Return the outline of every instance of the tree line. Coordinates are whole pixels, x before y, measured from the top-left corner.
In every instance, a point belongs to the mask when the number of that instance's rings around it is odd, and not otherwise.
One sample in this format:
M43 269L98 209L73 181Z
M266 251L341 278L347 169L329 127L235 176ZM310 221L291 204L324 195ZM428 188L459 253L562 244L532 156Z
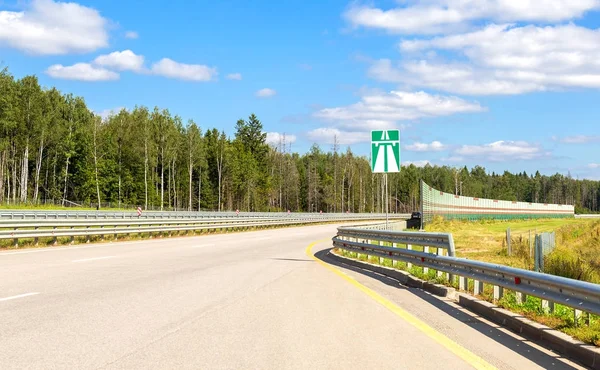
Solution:
M283 135L277 143L268 143L261 121L253 114L236 122L233 138L215 128L202 128L192 120L186 121L165 109L138 106L130 110L122 110L104 119L88 109L83 98L62 93L55 88L42 88L34 75L15 79L5 67L0 73L0 204L50 204L134 207L138 205L147 209L208 210L342 212L385 212L384 182L381 175L371 173L369 157L355 155L349 147L342 151L336 138L333 146L324 150L315 143L306 154L294 153ZM574 204L579 212L600 212L600 182L574 179L558 174L551 176L487 172L483 167L463 168L404 165L400 174L389 174L389 209L393 212L410 212L419 208L419 179L442 191L476 197L535 202Z

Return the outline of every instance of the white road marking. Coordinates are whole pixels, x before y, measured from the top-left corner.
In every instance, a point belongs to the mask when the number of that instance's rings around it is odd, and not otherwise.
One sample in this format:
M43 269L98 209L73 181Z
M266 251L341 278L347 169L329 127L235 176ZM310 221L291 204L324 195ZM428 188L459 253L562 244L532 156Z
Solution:
M38 293L40 292L31 292L33 293L29 293L13 296L4 298L0 298L0 302L16 299L40 294Z
M104 256L106 257L101 257L89 258L85 259L73 260L72 262L76 263L79 262L86 262L91 261L102 260L107 259L114 258L117 256Z

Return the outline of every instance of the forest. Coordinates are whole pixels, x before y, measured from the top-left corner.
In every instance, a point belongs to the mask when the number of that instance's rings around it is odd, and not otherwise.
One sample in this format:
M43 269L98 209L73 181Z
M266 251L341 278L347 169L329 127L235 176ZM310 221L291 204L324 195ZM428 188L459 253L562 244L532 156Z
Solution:
M382 176L371 174L369 157L355 155L349 147L342 149L337 143L326 149L315 144L304 154L294 153L283 135L278 143L268 143L261 121L253 114L234 123L236 132L232 138L214 128L200 126L192 120L185 120L166 109L138 106L131 110L122 110L104 119L88 109L83 98L40 86L37 77L29 75L17 80L5 67L0 73L0 203L7 206L25 204L123 208L141 206L145 209L272 211L337 212L382 212L385 208ZM600 212L600 181L577 180L560 174L545 177L539 173L489 173L482 167L404 166L399 174L389 174L390 212L410 212L419 208L419 179L442 191L474 197L549 203L574 204L578 213Z

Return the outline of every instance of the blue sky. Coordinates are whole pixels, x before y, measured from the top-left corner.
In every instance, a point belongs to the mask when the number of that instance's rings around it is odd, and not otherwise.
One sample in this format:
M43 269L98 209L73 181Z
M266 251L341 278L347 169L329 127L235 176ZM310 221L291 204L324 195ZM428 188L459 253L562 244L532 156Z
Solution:
M405 163L463 166L484 165L489 171L571 173L573 177L600 179L600 30L600 0L539 0L529 2L506 0L449 0L348 2L258 1L182 2L137 1L117 2L83 1L68 3L45 0L21 1L0 1L0 59L18 77L36 73L44 86L57 86L60 90L83 96L91 109L101 114L138 105L158 106L200 124L202 128L216 127L232 134L236 120L257 113L272 141L284 132L294 151L305 152L314 142L329 150L336 135L343 148L350 145L355 153L369 155L369 130L401 128L402 158Z

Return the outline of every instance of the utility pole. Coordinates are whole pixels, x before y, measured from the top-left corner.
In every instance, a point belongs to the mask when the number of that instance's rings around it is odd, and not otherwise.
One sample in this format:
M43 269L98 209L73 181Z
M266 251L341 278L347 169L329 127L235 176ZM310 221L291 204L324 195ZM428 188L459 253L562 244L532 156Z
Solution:
M453 168L454 175L455 179L455 195L458 195L458 170L455 168Z

